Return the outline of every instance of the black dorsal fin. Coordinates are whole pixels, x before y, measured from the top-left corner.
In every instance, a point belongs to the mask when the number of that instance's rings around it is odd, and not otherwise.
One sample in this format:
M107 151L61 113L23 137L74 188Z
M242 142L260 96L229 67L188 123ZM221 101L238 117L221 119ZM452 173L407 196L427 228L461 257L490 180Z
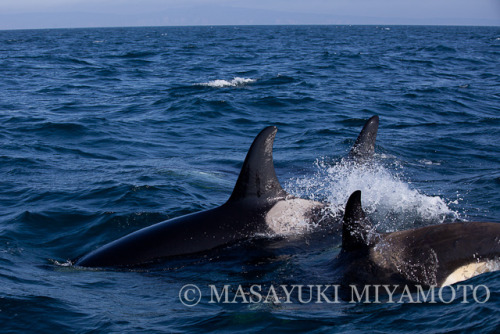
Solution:
M229 201L234 201L249 197L263 199L286 197L288 194L282 188L276 176L273 161L273 142L278 128L270 125L261 131L254 140L247 154L234 189Z
M343 221L342 236L342 249L346 251L351 251L365 249L368 245L368 234L372 227L371 222L366 217L361 205L361 191L357 190L349 198L346 205Z
M373 156L375 148L375 144L378 130L379 122L379 117L376 115L370 118L365 124L359 135L348 156L354 159L359 159L361 160L369 158Z

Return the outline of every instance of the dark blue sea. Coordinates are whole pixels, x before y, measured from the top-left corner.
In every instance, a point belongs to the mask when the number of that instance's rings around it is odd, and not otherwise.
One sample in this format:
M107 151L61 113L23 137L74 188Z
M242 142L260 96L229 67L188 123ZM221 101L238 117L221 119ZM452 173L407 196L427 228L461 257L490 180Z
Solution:
M167 219L222 205L229 197L250 144L259 131L270 124L279 127L273 150L277 176L286 191L301 197L323 201L341 210L352 191L362 189L364 208L382 231L394 231L451 221L500 221L500 27L372 26L225 26L217 27L169 27L0 31L0 332L76 333L225 332L322 332L431 333L458 332L498 333L500 329L500 271L471 278L466 284L488 286L490 294L488 301L463 303L460 297L448 303L319 303L279 302L283 296L271 303L210 303L209 286L261 286L337 284L332 261L340 251L339 237L300 235L248 241L196 255L167 260L159 265L128 270L83 269L71 265L71 261L107 243L136 230ZM374 115L381 116L374 163L369 168L349 166L344 159L366 119ZM186 284L196 284L204 294L199 304L189 308L179 301L179 290Z

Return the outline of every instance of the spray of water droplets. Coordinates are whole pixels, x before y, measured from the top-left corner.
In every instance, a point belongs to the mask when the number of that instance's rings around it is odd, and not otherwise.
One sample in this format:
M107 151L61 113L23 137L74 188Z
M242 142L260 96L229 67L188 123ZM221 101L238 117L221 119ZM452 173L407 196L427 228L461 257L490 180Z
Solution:
M382 232L389 232L432 224L441 223L445 220L453 220L458 218L458 213L450 209L445 201L438 196L429 196L416 189L412 189L409 183L404 181L402 172L391 171L381 164L374 162L362 164L346 159L334 164L329 163L322 159L315 162L316 172L311 175L293 179L288 182L287 189L294 195L328 203L333 212L338 212L339 218L343 214L345 205L350 195L357 190L362 190L362 203L364 210L376 225L378 230Z

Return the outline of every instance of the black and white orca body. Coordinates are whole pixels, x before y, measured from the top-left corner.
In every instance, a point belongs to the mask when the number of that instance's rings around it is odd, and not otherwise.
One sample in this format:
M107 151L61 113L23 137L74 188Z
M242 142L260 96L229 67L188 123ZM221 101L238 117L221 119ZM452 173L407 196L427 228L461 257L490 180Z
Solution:
M460 222L428 226L414 229L384 234L380 234L374 231L374 227L366 217L361 206L361 191L356 191L350 197L346 206L342 230L342 250L338 258L345 263L345 270L343 277L343 285L405 284L412 286L419 285L425 287L435 286L440 287L463 281L483 273L500 269L499 265L500 249L500 223L482 222Z
M259 235L295 235L307 232L318 225L340 227L339 221L329 222L328 206L320 202L298 198L287 193L281 186L276 176L272 155L274 139L277 131L276 127L267 127L258 134L248 152L232 194L226 203L213 209L172 219L141 229L103 246L76 261L76 265L88 267L107 267L140 265L166 257L196 253L232 243ZM368 120L360 134L350 154L353 159L361 158L365 159L372 155L378 127L378 115Z
M317 212L325 207L323 203L293 197L282 188L276 176L273 163L272 148L277 128L268 126L255 139L248 153L231 196L225 204L213 209L168 220L142 229L103 246L78 260L75 265L91 267L130 266L147 263L157 259L171 256L196 253L240 240L252 237L258 234L282 234L293 228L292 224L311 220Z

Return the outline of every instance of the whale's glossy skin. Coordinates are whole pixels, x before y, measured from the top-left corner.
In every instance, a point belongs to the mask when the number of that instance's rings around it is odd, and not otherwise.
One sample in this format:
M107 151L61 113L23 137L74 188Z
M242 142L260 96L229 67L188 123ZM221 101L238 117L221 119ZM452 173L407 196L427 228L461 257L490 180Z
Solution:
M213 209L187 215L159 223L145 228L125 236L102 247L79 259L75 265L91 267L130 266L146 263L164 257L194 253L213 248L253 236L259 233L271 233L269 222L276 217L271 217L267 214L279 202L291 200L297 200L284 191L278 181L274 169L272 155L272 146L277 129L273 127L268 127L259 134L254 141L247 155L232 195L226 203ZM307 201L308 203L301 214L307 218L308 212L323 206L320 202Z
M292 222L312 222L317 220L322 210L326 209L326 205L319 202L297 198L288 194L281 186L276 176L273 163L272 148L277 129L273 127L266 127L255 139L249 150L232 194L226 203L213 209L187 215L169 220L144 228L105 245L77 260L75 265L89 267L104 267L133 266L147 263L164 257L196 253L252 237L259 234L280 234L294 227L286 226ZM367 121L349 155L353 159L365 159L372 156L378 127L378 116L374 116Z
M384 234L376 233L371 223L366 217L361 206L361 192L357 191L352 194L347 203L343 222L342 243L342 249L338 259L344 263L345 267L343 278L343 285L368 285L382 284L420 286L425 287L450 285L467 279L485 272L498 270L498 259L500 255L500 223L488 222L459 222L435 225Z

